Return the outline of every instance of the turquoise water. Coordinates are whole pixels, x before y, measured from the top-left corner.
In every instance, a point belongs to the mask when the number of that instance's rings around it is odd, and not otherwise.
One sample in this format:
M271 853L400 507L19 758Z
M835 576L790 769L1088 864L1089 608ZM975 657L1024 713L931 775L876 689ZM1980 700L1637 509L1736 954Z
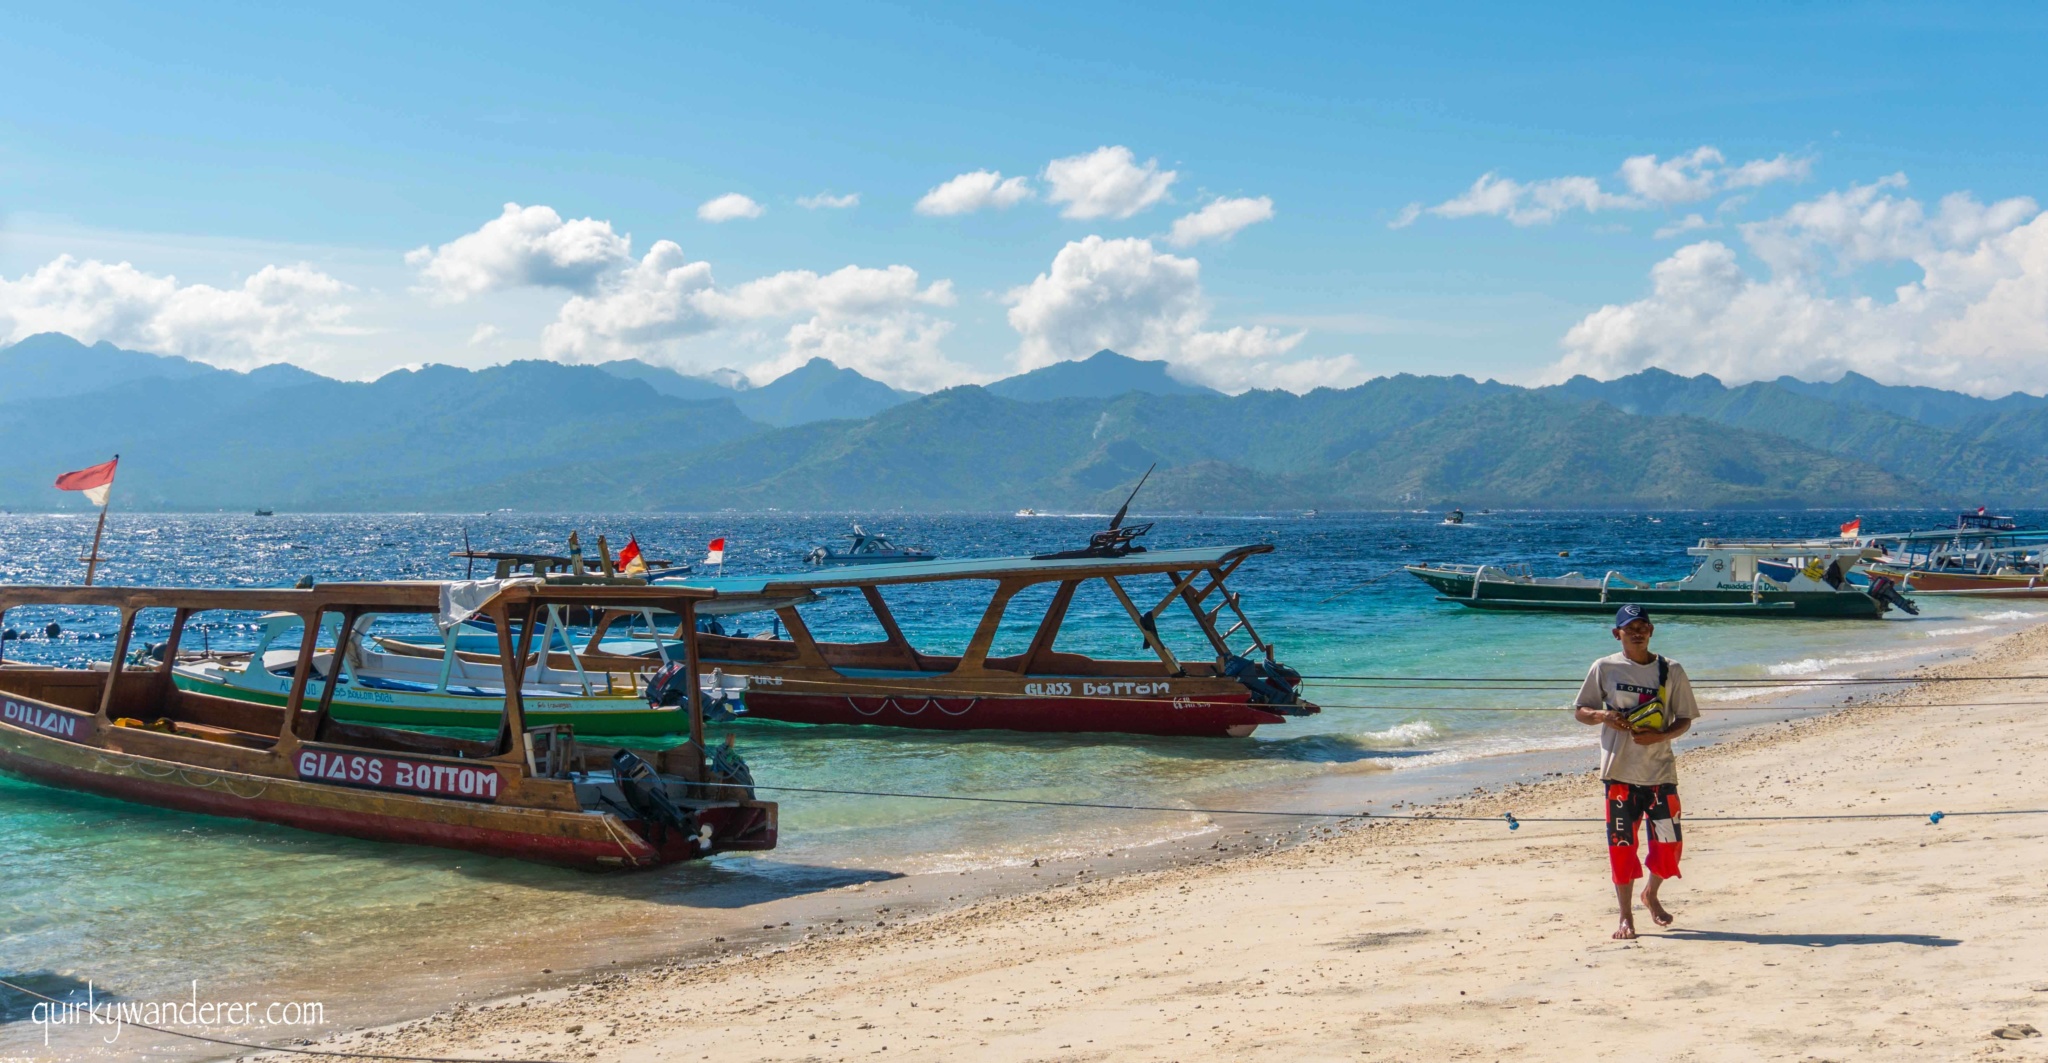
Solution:
M334 971L375 969L404 954L397 973L426 979L507 966L536 934L592 934L660 922L652 912L704 911L888 873L965 869L1133 844L1194 825L1092 812L783 793L781 849L635 876L602 877L426 849L391 847L124 805L0 778L0 968L62 989L73 979L138 996L189 982L347 997ZM1614 646L1601 618L1484 614L1441 603L1397 566L1414 562L1525 562L1544 572L1617 569L1638 579L1682 576L1685 547L1700 538L1822 535L1848 513L1667 514L1475 514L1460 528L1425 514L1332 515L1311 519L1162 518L1153 546L1271 543L1277 552L1249 561L1231 582L1284 661L1310 675L1573 676ZM1249 740L940 733L745 722L730 727L762 784L1158 804L1255 800L1261 790L1335 778L1362 803L1413 768L1523 750L1589 745L1591 736L1561 713L1570 689L1367 688L1312 680L1324 714L1266 728ZM569 530L640 540L653 556L699 557L706 539L727 537L729 574L792 568L805 551L845 531L845 518L777 516L186 516L114 514L100 582L226 586L287 586L293 581L464 576L463 563L447 557L468 536L477 547L560 547ZM1924 616L1872 622L1665 621L1656 645L1700 676L1878 674L1918 653L1984 638L2032 618L2025 604L1926 600ZM1102 519L867 515L864 526L951 557L1019 554L1079 545ZM0 517L0 582L73 582L91 526L86 517ZM113 617L90 610L13 611L4 622L32 637L6 644L7 657L81 664L110 656ZM895 606L914 642L957 650L980 615L965 589ZM1143 647L1112 601L1079 603L1061 647L1139 657ZM860 637L858 599L831 599L818 609L820 634ZM225 618L201 636L215 647L248 646L254 617ZM1866 522L1884 528L1944 524L1942 514L1905 514ZM0 1048L24 1036L19 1024L0 1026ZM1518 712L1443 711L1477 706L1518 708ZM1028 639L1030 625L1016 624L1003 638Z

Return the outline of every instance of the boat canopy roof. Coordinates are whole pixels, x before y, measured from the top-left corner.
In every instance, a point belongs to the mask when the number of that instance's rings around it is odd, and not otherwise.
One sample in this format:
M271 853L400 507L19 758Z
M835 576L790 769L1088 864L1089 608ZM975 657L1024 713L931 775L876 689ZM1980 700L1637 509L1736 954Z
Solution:
M1839 539L1773 540L1741 540L1704 538L1698 545L1687 550L1688 555L1703 556L1712 554L1745 555L1769 558L1790 556L1821 557L1851 556L1869 558L1880 556L1882 551L1853 540Z
M714 591L723 596L795 593L829 587L854 587L977 579L1012 580L1035 582L1182 572L1228 567L1252 555L1273 552L1270 543L1227 546L1150 550L1109 557L1048 558L1021 557L922 561L898 564L875 564L848 569L753 576L692 576L659 580L657 587L677 586Z
M463 581L324 582L311 588L201 588L37 585L0 585L0 612L20 605L102 606L129 609L164 608L245 610L306 616L325 610L353 609L361 613L434 613L440 610L442 586ZM645 584L640 580L558 582L529 579L512 580L497 587L487 603L513 606L561 604L603 608L654 608L675 611L685 603L713 598L715 591L677 583Z

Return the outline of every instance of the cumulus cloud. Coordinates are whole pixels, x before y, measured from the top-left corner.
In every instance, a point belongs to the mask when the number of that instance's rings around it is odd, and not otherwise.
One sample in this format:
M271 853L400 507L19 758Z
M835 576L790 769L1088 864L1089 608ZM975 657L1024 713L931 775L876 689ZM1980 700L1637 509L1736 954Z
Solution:
M705 202L697 208L697 215L701 220L712 223L721 223L734 220L759 218L765 212L765 208L751 197L735 192L721 195Z
M1006 209L1032 197L1035 193L1024 177L1005 178L997 171L975 171L961 174L929 190L914 206L917 213L933 216L959 215L987 208Z
M406 263L418 269L427 290L443 301L458 302L489 291L525 286L555 287L585 292L598 276L630 259L630 237L614 232L609 222L586 218L567 222L551 207L506 203L500 216L473 231L435 249L423 246L406 254Z
M797 200L798 205L806 209L845 209L857 206L860 201L860 193L851 193L843 195L833 195L829 193L819 193L815 195L800 197Z
M715 283L710 263L690 260L676 243L661 240L637 263L605 282L593 295L572 298L543 333L543 348L551 355L576 362L622 357L662 359L664 344L723 328L754 327L790 321L777 350L754 370L764 380L818 355L900 386L918 388L946 386L970 378L970 371L946 359L937 346L952 326L928 314L927 308L949 306L956 300L949 281L923 284L915 270L901 264L879 269L851 266L823 275L807 270L787 271L726 288Z
M2029 198L1985 204L1962 192L1946 197L1934 212L1895 193L1905 182L1896 175L1797 204L1778 217L1741 228L1752 250L1769 268L1769 276L1751 276L1734 248L1715 240L1684 246L1651 269L1651 293L1636 302L1602 307L1577 323L1563 338L1564 356L1549 374L1557 379L1577 372L1609 379L1653 365L1683 373L1710 372L1732 383L1790 375L1829 380L1851 369L1888 381L1954 388L1985 395L2048 390L2048 219ZM1885 298L1832 292L1826 278L1838 271L1873 262L1910 262L1921 270L1919 279L1898 286Z
M501 337L501 329L497 326L492 324L484 323L476 326L471 336L467 342L469 346L479 346L491 343Z
M1269 220L1275 215L1270 197L1255 198L1223 198L1215 200L1196 211L1175 220L1167 240L1177 247L1188 247L1205 240L1229 238L1250 225Z
M349 286L309 266L265 266L237 287L219 288L203 284L181 285L174 276L148 274L125 262L112 264L64 255L12 281L0 275L0 342L11 343L40 332L63 332L89 344L104 340L129 348L190 357L225 367L248 367L304 352L304 344L318 336L343 334L350 308L342 299Z
M1148 239L1109 239L1091 236L1067 244L1055 257L1049 270L1006 294L1009 322L1021 337L1017 367L1026 370L1085 356L1105 347L1139 358L1163 358L1173 363L1176 372L1226 390L1279 386L1300 390L1355 379L1358 374L1353 358L1279 360L1303 340L1305 333L1284 334L1265 326L1208 330L1210 306L1202 288L1198 261L1158 251Z
M1125 146L1105 146L1088 153L1054 160L1047 164L1044 176L1050 188L1048 201L1063 205L1062 216L1073 219L1128 218L1164 199L1178 175L1173 171L1161 171L1155 158L1138 165L1133 152Z
M1811 171L1811 159L1783 155L1730 167L1720 150L1706 145L1663 161L1655 153L1626 158L1617 171L1626 192L1608 192L1594 176L1566 176L1525 183L1490 172L1483 175L1463 194L1436 205L1408 204L1390 224L1390 228L1405 228L1425 213L1447 218L1498 216L1519 227L1550 223L1568 211L1635 210L1676 206L1699 201L1732 189L1757 187L1776 181L1804 179Z

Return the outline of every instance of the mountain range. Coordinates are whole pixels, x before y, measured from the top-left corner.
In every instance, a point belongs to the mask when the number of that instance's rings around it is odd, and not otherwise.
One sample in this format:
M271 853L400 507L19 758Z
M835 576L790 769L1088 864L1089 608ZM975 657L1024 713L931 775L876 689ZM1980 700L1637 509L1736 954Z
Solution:
M2048 505L2048 399L2019 393L1994 400L1939 389L1885 385L1855 374L1824 384L1786 378L1737 386L1652 369L1608 382L1582 378L1531 389L1464 377L1387 376L1351 388L1223 394L1173 377L1166 366L1105 351L996 382L917 396L818 359L758 388L731 371L697 377L631 360L587 367L524 361L477 370L435 365L347 383L281 364L242 373L45 333L0 350L0 430L11 460L0 464L0 506L41 511L83 505L49 486L56 473L124 455L116 500L125 509L349 511L515 509L674 510L747 509L985 511L1113 507L1149 467L1142 509L1232 511L1449 506L1624 507Z

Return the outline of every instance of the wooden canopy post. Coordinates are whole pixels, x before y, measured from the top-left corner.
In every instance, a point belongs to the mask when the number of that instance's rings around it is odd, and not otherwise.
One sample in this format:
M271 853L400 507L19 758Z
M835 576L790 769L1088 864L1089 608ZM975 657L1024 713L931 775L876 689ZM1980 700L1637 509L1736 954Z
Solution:
M1083 580L1065 580L1059 585L1036 634L1022 661L1021 674L1029 675L1040 658L1052 653L1072 600Z
M685 654L685 678L689 709L690 747L694 750L695 768L694 781L702 783L709 780L707 768L707 739L699 675L700 663L695 629L694 600L684 599L677 603L678 611L689 634L684 640Z
M878 589L871 585L862 585L860 590L884 631L888 641L904 658L909 667L915 671L921 668L920 654L908 641Z
M111 713L118 683L123 671L123 665L130 639L137 610L133 605L122 605L120 609L120 618L112 660L97 714L100 723L103 727L112 720Z
M296 748L300 741L297 731L298 714L301 708L306 687L309 683L313 659L315 655L323 610L316 606L310 614L300 613L304 635L286 699L277 750L287 752ZM253 666L261 668L260 660L252 660Z
M514 754L519 751L520 736L524 734L523 693L524 656L532 635L531 622L535 608L529 603L516 647L510 633L510 608L501 602L491 612L497 628L504 692L504 701L498 755Z
M154 682L154 696L160 705L168 705L176 690L174 679L174 669L181 642L182 631L195 611L189 608L176 609L170 632L163 647L163 659Z
M987 671L986 660L1009 602L1027 583L1015 580L999 581L995 592L953 674L972 674Z
M1104 574L1103 578L1139 629L1147 644L1174 675L1184 674L1184 668L1161 638L1149 616L1140 612L1133 601L1114 576Z
M342 618L329 671L323 682L323 690L316 709L302 737L318 741L330 718L331 704L341 683L341 671L346 662L348 648L355 623L361 614L357 606L343 606L341 613Z

